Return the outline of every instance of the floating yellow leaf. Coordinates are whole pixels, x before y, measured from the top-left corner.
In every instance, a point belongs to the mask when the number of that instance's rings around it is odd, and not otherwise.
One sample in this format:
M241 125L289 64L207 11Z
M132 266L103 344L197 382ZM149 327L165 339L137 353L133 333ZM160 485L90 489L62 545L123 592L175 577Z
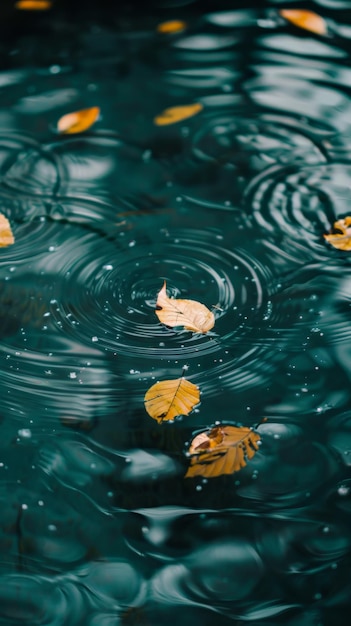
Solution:
M166 281L158 294L156 305L156 313L161 323L171 327L181 326L190 331L201 333L206 333L214 326L215 320L214 315L205 305L193 300L174 299L168 297L166 291Z
M194 104L171 107L166 109L160 114L154 118L154 123L159 126L168 125L174 124L189 118L197 114L203 109L203 105L200 103L194 103Z
M0 247L6 247L13 244L14 242L14 238L8 219L2 214L0 214Z
M171 20L159 24L157 27L157 32L164 34L171 34L183 31L186 27L186 23L182 21L178 20Z
M284 9L280 11L280 15L285 19L296 26L303 29L316 34L321 35L325 35L327 32L327 26L325 21L322 17L315 13L311 11L306 10L290 9Z
M185 476L188 477L202 476L208 478L216 477L225 474L231 474L246 466L248 460L254 456L258 449L258 444L260 437L258 433L247 427L218 426L196 436L193 440L188 451L191 456L190 461L190 465Z
M172 420L179 415L186 415L200 402L200 395L199 388L182 377L177 379L157 382L146 393L144 399L145 407L148 414L160 423L168 420Z
M333 226L333 231L337 231L330 234L324 235L324 238L334 247L340 250L348 251L351 250L351 217L348 216L335 222Z
M60 118L57 125L57 129L60 133L71 134L80 133L90 128L95 122L99 116L100 112L100 107L92 107L90 108L84 109L74 112L69 113L65 115Z
M48 0L18 0L15 4L15 8L21 10L26 10L41 11L50 9L52 6L52 1Z

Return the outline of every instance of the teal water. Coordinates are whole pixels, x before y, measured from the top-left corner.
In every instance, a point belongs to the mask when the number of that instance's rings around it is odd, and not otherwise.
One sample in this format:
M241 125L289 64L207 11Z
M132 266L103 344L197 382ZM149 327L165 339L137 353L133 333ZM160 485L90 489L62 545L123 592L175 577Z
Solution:
M11 222L16 244L0 250L0 361L1 365L0 522L0 625L94 626L235 625L343 626L349 623L351 584L351 388L351 253L334 249L324 239L335 221L351 214L351 5L342 0L289 5L282 2L156 2L149 6L129 3L72 3L56 0L51 11L24 12L4 2L0 50L0 210ZM256 428L262 440L258 451L241 471L216 477L184 478L190 463L186 450L195 435L218 424ZM201 403L188 415L160 425L144 411L144 394L157 381L177 378L183 375L201 390ZM156 297L165 279L171 297L200 301L215 312L213 333L201 334L164 326L155 315ZM57 121L68 112L99 106L100 118L84 133L59 135ZM283 8L304 8L317 12L326 21L324 34L310 33L288 22L278 12ZM158 126L154 120L165 108L201 103L199 113L172 125ZM157 25L171 19L184 21L183 31L159 34Z

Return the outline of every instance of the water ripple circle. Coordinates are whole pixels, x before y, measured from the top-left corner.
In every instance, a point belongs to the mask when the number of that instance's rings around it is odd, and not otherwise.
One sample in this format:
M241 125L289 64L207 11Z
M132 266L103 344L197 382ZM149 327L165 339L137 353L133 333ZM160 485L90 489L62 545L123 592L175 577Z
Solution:
M334 222L349 213L348 200L351 165L346 163L334 163L332 164L306 165L301 169L295 166L274 166L266 170L252 180L246 191L246 205L259 229L274 237L276 233L283 233L294 247L299 243L311 255L319 259L330 256L331 247L326 244L322 235L329 232Z
M307 120L296 119L292 116L267 113L254 109L247 114L247 104L232 94L223 94L216 96L205 96L201 101L205 108L199 120L194 119L187 158L172 164L173 176L187 195L195 202L205 202L207 207L226 209L237 205L251 180L274 165L284 167L288 164L298 167L302 164L308 166L325 163L328 157L325 144L331 133L331 129L323 124L318 128Z
M54 304L52 313L57 323L65 324L68 319L75 324L75 335L77 340L120 355L153 358L157 355L167 359L190 358L215 352L222 348L223 342L232 342L245 331L241 322L252 317L261 307L269 279L264 267L241 251L223 248L222 237L214 233L194 229L185 231L179 229L172 232L172 238L167 231L154 236L154 241L147 241L143 232L122 232L113 249L95 246L93 255L90 247L79 246L79 256L70 255L69 268L61 300ZM221 336L195 334L168 328L160 324L155 313L156 297L165 279L167 283L168 294L173 297L197 300L214 309L216 320L215 332Z

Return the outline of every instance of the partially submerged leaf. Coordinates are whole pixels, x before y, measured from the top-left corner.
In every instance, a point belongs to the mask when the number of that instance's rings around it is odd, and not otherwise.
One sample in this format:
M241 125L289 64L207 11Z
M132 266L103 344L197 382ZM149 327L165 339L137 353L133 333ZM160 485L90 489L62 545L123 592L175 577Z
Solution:
M197 386L183 378L161 381L153 385L146 393L144 398L145 408L149 415L160 423L168 420L172 420L179 415L186 415L200 402L200 392Z
M319 35L325 35L327 32L327 26L325 20L320 16L314 12L308 10L290 9L280 9L280 15L285 19L294 25L300 28Z
M258 433L251 429L246 427L222 426L217 426L208 431L203 432L196 436L193 440L188 451L190 455L190 465L185 476L189 478L197 476L202 476L208 478L216 477L225 474L231 474L246 466L248 460L252 458L259 448L258 444L260 437Z
M84 109L74 112L69 113L61 117L58 122L57 126L57 130L61 133L67 134L71 134L80 133L90 128L95 122L98 118L100 113L100 107L92 107L90 108Z
M205 305L193 300L174 299L168 297L166 291L166 281L158 295L156 306L156 314L161 322L168 326L173 327L181 326L190 331L202 333L206 333L214 326L215 320L214 315Z
M49 0L18 0L15 4L15 8L19 10L25 10L42 11L47 10L51 8L53 3Z
M3 214L0 214L0 247L6 247L13 244L14 242L14 238L9 221L8 220Z
M171 34L183 31L186 27L186 23L182 21L178 20L168 20L170 21L163 22L157 25L157 32L164 34Z
M154 118L154 123L159 126L168 125L174 124L189 118L197 114L203 109L203 105L200 103L194 103L194 104L171 107L166 109L161 113Z
M324 234L324 238L334 247L339 250L350 251L351 249L351 217L349 216L334 222L332 234Z

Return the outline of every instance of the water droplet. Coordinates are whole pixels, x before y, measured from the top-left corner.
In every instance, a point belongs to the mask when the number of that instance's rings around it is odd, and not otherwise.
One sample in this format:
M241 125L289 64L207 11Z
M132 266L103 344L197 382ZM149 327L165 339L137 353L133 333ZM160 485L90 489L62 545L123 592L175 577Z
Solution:
M18 430L18 436L24 438L31 438L32 434L31 430L29 429L24 429L26 428Z

